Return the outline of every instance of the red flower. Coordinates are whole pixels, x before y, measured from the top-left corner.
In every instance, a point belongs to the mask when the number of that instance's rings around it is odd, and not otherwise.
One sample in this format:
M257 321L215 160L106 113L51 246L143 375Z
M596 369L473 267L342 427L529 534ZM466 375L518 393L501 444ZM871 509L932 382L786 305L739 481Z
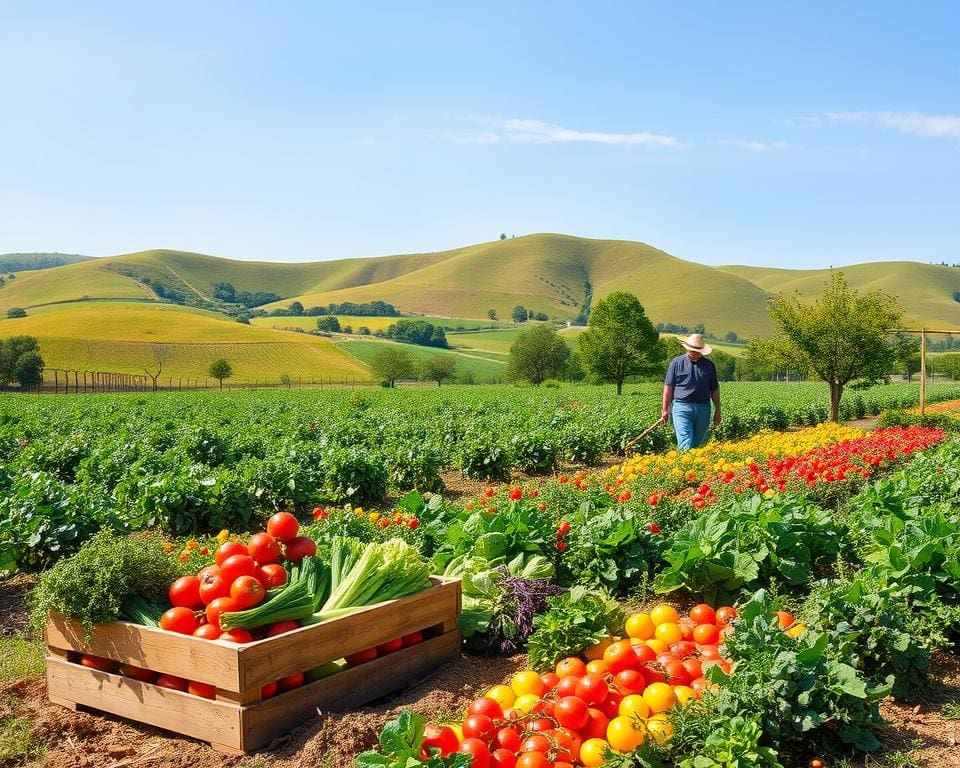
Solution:
M558 479L559 482L563 484L568 483L569 479L567 475L560 475Z
M315 521L321 520L327 518L329 513L322 507L315 507L312 512L312 516Z
M494 496L495 492L496 491L492 488L488 488L484 491L484 495L488 498L490 498Z
M660 527L656 523L652 522L647 525L647 530L656 535L660 535L661 531Z
M412 531L419 527L420 521L416 518L411 518L408 522L408 526Z
M561 552L563 552L567 550L567 545L565 542L561 541L557 541L555 544L556 549Z
M515 487L510 489L509 497L511 501L517 501L523 498L523 491L519 488Z

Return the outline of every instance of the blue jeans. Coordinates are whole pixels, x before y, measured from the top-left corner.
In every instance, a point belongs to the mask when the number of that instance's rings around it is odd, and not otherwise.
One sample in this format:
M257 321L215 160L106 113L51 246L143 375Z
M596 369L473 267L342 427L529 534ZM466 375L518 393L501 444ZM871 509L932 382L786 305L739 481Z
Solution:
M672 417L679 450L683 451L702 446L707 440L711 411L711 403L687 403L674 401L672 405Z

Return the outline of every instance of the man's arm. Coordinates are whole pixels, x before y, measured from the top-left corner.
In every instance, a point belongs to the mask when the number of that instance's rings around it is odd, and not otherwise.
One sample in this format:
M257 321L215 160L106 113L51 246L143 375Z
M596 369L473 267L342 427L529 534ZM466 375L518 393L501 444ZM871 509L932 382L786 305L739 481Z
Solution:
M714 407L713 422L714 426L718 426L721 422L721 410L719 389L716 389L711 392L711 397Z
M670 405L673 398L674 387L666 383L663 388L661 418L661 422L665 422L668 420L670 412Z

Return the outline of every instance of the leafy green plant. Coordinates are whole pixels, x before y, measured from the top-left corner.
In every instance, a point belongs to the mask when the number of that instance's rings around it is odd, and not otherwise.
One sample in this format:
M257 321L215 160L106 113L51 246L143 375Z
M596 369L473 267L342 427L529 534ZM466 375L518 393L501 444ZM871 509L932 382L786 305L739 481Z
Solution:
M509 480L513 457L495 434L486 434L479 432L473 432L464 436L460 444L458 454L458 466L463 475L470 478L490 480Z
M510 447L514 457L514 463L517 469L530 474L541 474L553 471L557 463L558 450L555 440L545 431L532 430L515 434L511 440Z
M533 620L534 630L528 641L529 664L538 671L551 669L560 658L580 653L585 648L595 644L604 637L623 628L624 611L614 600L604 593L583 587L574 587L567 593L547 599L548 609Z
M469 768L473 758L469 755L458 752L442 758L434 749L428 757L422 757L422 748L426 721L423 717L408 710L403 710L397 718L388 722L383 728L378 739L379 749L366 751L356 756L354 764L354 768Z

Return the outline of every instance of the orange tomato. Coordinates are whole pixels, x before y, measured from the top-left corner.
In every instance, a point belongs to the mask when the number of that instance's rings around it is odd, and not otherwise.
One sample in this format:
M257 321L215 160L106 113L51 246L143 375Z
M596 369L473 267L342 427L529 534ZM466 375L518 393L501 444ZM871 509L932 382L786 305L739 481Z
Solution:
M607 739L612 749L618 752L625 753L631 752L639 747L644 742L646 729L642 724L628 717L618 716L609 721L607 732Z
M677 702L677 698L671 686L666 683L655 682L646 687L642 695L652 712L657 713L666 711L673 707Z
M714 623L708 624L701 624L695 627L693 634L694 641L702 645L716 645L719 640L719 629Z
M676 624L679 620L679 615L675 608L666 604L659 604L650 611L650 616L652 621L655 626L666 623L672 623Z
M628 637L644 640L653 637L655 627L650 615L646 613L635 613L627 618L625 629Z
M568 657L557 662L555 669L557 676L562 679L568 677L581 677L587 674L585 663L580 658L574 657Z
M587 673L591 675L597 675L602 676L608 674L610 671L605 661L599 659L597 660L593 660L587 663L586 668Z
M603 660L606 664L609 671L614 674L635 667L637 663L635 654L633 653L632 646L629 640L622 640L613 643L605 649Z
M697 625L704 624L715 624L717 620L717 613L712 607L706 604L698 604L690 610L689 615L692 621Z

